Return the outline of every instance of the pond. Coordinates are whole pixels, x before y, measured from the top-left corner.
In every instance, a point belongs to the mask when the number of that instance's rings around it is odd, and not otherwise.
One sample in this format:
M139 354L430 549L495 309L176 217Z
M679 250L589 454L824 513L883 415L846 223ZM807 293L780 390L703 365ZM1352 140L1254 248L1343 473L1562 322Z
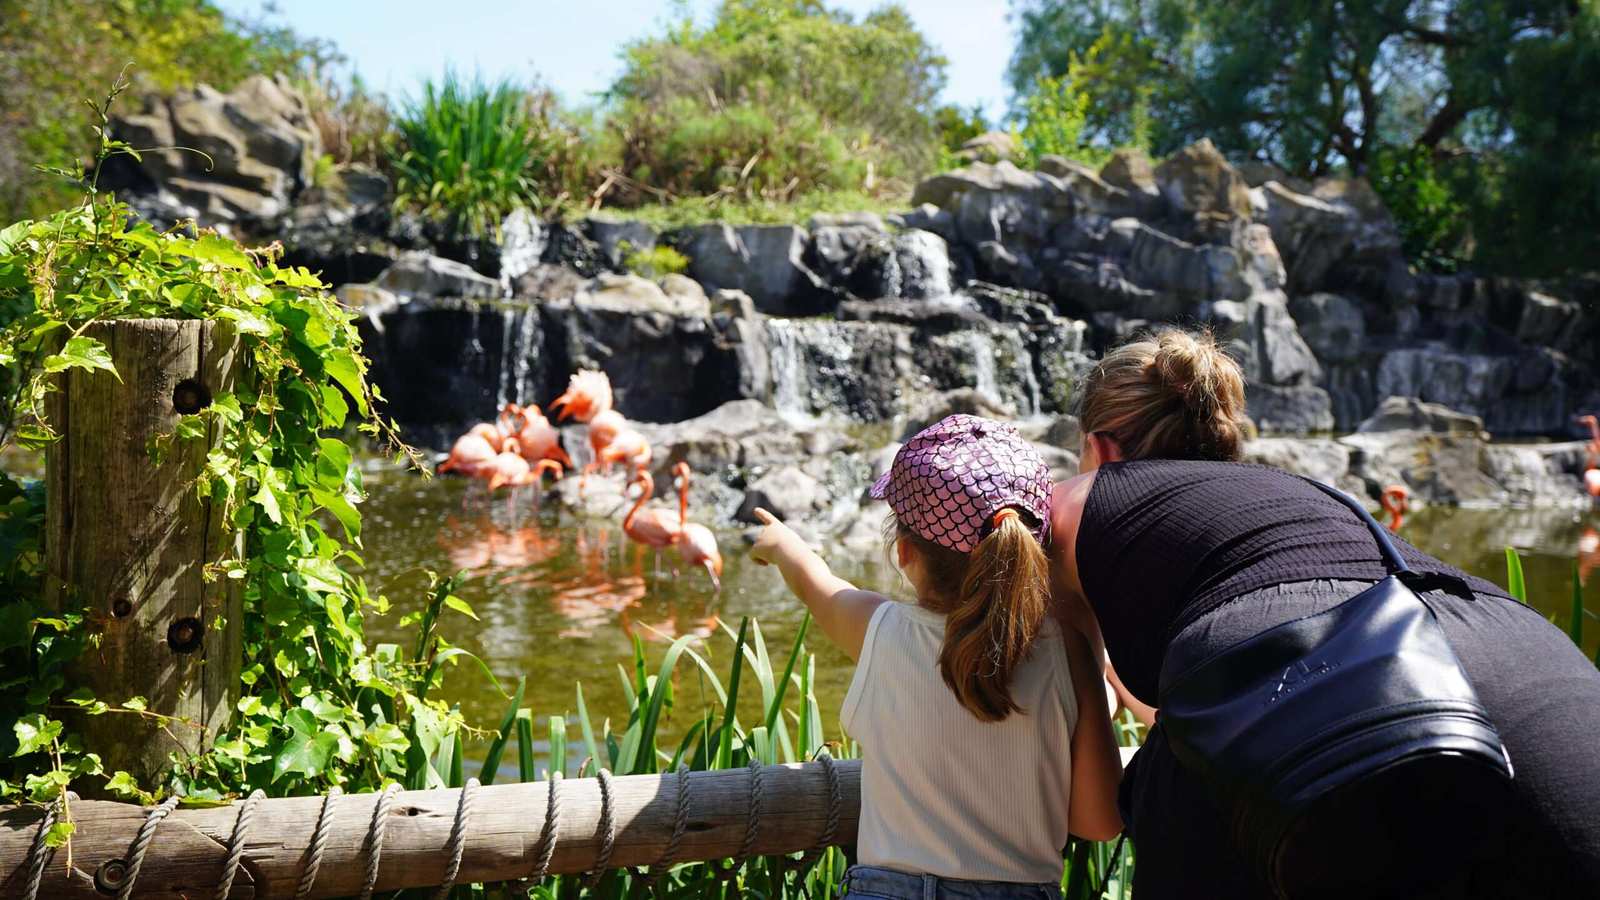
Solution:
M781 668L804 612L774 570L749 563L740 531L718 534L726 560L721 594L713 592L705 572L672 573L676 553L663 554L659 570L651 552L630 543L620 531L621 509L614 519L579 518L552 503L537 504L531 491L490 501L478 486L456 478L427 479L406 471L376 466L368 470L364 559L370 589L386 594L401 612L415 607L426 590L421 569L469 573L460 595L474 608L481 622L450 613L444 629L448 639L480 656L501 680L527 676L526 703L538 721L575 712L575 684L581 681L595 728L608 716L619 730L628 707L618 666L631 663L633 638L645 641L653 668L669 637L687 633L714 634L722 624L736 630L743 615L757 618L776 665ZM1600 517L1571 510L1486 510L1433 507L1407 517L1402 534L1427 551L1474 574L1505 584L1505 546L1521 551L1532 602L1565 631L1571 618L1571 572L1586 530L1600 526ZM492 728L506 705L474 666L460 666L446 677L445 696L460 704L470 723ZM816 633L806 643L816 655L816 689L828 735L837 735L836 714L849 680L850 661ZM829 559L838 573L862 586L893 593L901 582L881 554ZM708 642L714 669L727 673L733 641L724 637ZM397 638L396 615L369 621L369 635L377 640ZM1600 645L1600 617L1590 614L1585 632L1585 652L1592 657ZM1600 602L1590 598L1587 608L1600 613Z

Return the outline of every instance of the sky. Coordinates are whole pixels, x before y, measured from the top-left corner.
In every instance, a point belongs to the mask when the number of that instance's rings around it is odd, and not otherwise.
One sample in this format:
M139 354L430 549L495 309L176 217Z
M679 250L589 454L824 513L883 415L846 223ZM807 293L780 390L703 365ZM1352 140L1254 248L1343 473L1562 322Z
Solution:
M571 104L584 104L618 75L620 49L628 41L660 32L679 4L668 0L370 0L274 0L271 18L303 34L332 40L370 87L401 96L450 65L464 72L480 71L489 77L537 78ZM981 103L991 122L1004 112L1009 94L1003 78L1014 36L1006 16L1007 0L902 0L924 35L949 61L944 100L967 108ZM217 0L227 13L259 19L269 4L264 0ZM830 0L829 5L860 14L882 5L884 0ZM716 0L688 0L687 4L703 22L715 7Z

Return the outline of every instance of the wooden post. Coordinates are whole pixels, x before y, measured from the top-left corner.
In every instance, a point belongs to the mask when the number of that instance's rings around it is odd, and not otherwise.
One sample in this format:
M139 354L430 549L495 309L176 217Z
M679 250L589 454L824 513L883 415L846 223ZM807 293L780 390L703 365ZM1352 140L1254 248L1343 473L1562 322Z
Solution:
M108 772L124 769L145 783L167 768L170 751L199 751L227 720L237 693L241 658L241 596L234 581L204 581L202 569L225 554L231 539L220 509L196 496L193 479L201 472L211 441L171 441L166 459L158 466L150 454L157 438L171 433L182 414L199 411L219 393L233 390L238 352L237 336L222 323L141 318L95 323L84 333L105 343L118 372L68 370L49 399L48 417L61 438L47 448L46 600L58 609L83 609L88 630L99 642L87 647L69 676L115 709L131 696L145 697L150 712L190 720L193 726L125 713L70 717L89 750L100 755Z
M458 885L525 878L533 871L547 812L548 784L541 782L479 788L466 818ZM168 900L213 896L240 812L237 806L177 810L160 823L146 853L132 897ZM69 867L67 851L56 849L46 863L39 898L101 900L116 892L130 846L147 811L128 804L82 800L71 805L75 830ZM259 800L243 843L244 853L230 899L294 897L324 803L318 796ZM386 823L376 888L379 892L440 885L449 860L448 847L461 790L399 792ZM833 795L822 763L769 766L762 771L760 811L753 855L789 854L813 849L825 833ZM750 814L751 774L744 768L689 773L686 827L675 859L680 863L732 857L743 845ZM611 806L616 838L609 862L611 868L647 866L662 858L678 814L675 774L614 777ZM331 807L327 842L311 898L356 896L362 888L370 846L368 840L379 794L341 796ZM558 785L556 841L548 874L575 874L592 870L601 852L602 796L596 779L568 779ZM26 857L42 815L39 807L0 808L0 897L18 897L27 875ZM855 844L860 802L860 762L835 762L840 787L834 846ZM104 890L96 893L97 872Z

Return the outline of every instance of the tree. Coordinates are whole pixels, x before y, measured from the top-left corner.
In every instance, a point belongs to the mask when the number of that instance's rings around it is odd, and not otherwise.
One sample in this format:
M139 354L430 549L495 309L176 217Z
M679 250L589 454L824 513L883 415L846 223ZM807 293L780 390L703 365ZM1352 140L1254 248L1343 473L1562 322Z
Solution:
M1082 80L1090 92L1088 128L1113 135L1129 126L1128 84L1149 85L1152 140L1158 153L1207 135L1230 155L1273 163L1294 175L1369 174L1375 163L1403 160L1406 171L1425 171L1461 193L1475 226L1492 224L1503 246L1507 222L1520 222L1531 241L1532 216L1549 221L1533 200L1554 181L1583 184L1561 207L1562 224L1592 233L1599 218L1591 200L1595 135L1600 132L1597 104L1564 88L1600 54L1596 4L1569 0L1133 0L1017 0L1020 39L1009 72L1019 94L1041 74L1065 74L1076 55L1099 54L1101 77ZM1517 249L1502 258L1529 258Z

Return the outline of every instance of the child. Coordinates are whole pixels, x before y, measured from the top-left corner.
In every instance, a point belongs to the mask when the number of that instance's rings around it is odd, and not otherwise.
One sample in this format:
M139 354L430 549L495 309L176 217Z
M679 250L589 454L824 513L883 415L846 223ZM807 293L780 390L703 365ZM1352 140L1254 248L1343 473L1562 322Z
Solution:
M1057 897L1068 833L1104 841L1122 830L1114 799L1121 768L1100 679L1086 638L1049 617L1050 583L1044 540L1051 488L1047 465L1011 426L972 416L954 414L909 439L871 493L892 508L896 561L915 591L916 605L898 603L843 582L797 535L762 509L756 512L765 526L750 554L754 560L779 567L790 589L807 604L820 628L858 663L840 716L845 728L865 749L857 863L846 875L845 897L964 898Z

